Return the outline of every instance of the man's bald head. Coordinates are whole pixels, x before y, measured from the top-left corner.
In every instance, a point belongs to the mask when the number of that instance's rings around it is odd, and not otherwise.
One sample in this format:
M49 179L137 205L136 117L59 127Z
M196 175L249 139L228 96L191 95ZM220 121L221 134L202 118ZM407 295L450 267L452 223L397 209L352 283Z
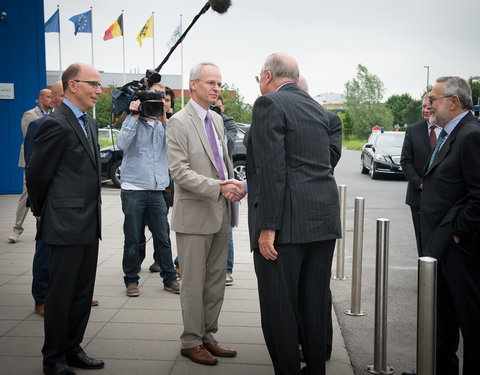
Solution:
M259 83L261 93L264 94L275 91L278 87L287 82L292 82L297 83L299 76L299 69L296 60L290 56L282 53L275 53L268 56L260 72Z
M300 89L307 93L309 92L308 84L304 76L300 76L298 80L297 85Z
M274 78L287 78L296 82L299 77L299 72L298 65L295 59L290 56L283 53L275 53L269 56L268 56L262 69L262 72L270 71L273 75Z
M63 101L64 97L64 94L62 81L56 81L51 87L51 92L53 96L52 104L55 110L58 109L58 108Z
M38 96L38 100L37 102L39 107L43 109L46 113L47 112L51 109L52 104L51 104L53 97L50 89L43 89L39 92Z

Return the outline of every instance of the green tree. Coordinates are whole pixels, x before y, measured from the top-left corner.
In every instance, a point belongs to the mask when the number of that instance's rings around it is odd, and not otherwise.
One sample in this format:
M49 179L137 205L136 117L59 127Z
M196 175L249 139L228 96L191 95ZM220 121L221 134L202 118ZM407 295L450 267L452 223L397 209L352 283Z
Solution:
M342 123L342 127L343 135L344 139L348 140L352 137L353 122L350 114L347 110L346 112L340 112L336 113L339 117Z
M473 104L476 105L480 104L480 82L477 80L473 80L475 79L479 79L480 77L470 77L469 79L469 83L472 90L472 96Z
M231 85L225 83L222 87L222 92L221 94L224 100L225 114L233 118L237 122L242 123L251 124L252 120L252 113L253 107L249 104L244 102L244 97L240 95L239 90L235 86ZM233 95L228 91L234 91L236 95Z
M110 91L100 94L95 106L96 112L96 119L99 127L101 128L109 126L112 124L112 100Z
M370 133L373 126L380 126L386 129L392 129L393 121L393 116L389 109L385 104L381 103L384 91L384 85L377 75L371 74L365 66L359 64L357 67L357 76L353 79L345 84L346 94L346 106L353 122L352 134L359 137L366 138Z
M390 110L393 116L393 123L402 125L405 124L410 124L421 120L421 101L414 99L407 93L399 95L393 95L388 98L386 102L386 105Z

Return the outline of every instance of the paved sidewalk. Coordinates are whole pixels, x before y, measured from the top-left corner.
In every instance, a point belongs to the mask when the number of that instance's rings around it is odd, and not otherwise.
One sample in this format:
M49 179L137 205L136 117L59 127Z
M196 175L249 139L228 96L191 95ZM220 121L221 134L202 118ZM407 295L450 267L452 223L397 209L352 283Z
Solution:
M220 358L218 366L204 366L196 364L179 355L182 324L179 297L163 290L163 284L158 274L149 272L153 251L151 241L147 246L147 256L140 275L140 298L126 298L121 267L123 247L123 216L120 204L119 191L106 184L102 190L103 208L103 241L101 241L95 291L95 298L99 299L100 305L93 308L83 345L89 355L106 360L106 367L101 370L91 371L77 370L77 374L104 375L116 374L135 375L153 374L162 375L216 374L243 375L271 375L274 371L261 333L258 295L252 257L248 247L247 215L246 202L241 207L240 227L234 230L235 252L234 285L226 288L225 299L219 322L219 331L216 337L220 342L236 348L239 354L236 358ZM31 269L34 250L35 223L33 217L28 216L25 222L25 231L18 243L9 245L6 240L12 229L18 199L18 195L0 195L0 373L11 375L41 374L41 349L43 341L43 320L33 313L34 303L31 294ZM327 364L327 375L353 375L353 369L334 313L334 346L331 360ZM176 252L175 237L172 232L173 251Z

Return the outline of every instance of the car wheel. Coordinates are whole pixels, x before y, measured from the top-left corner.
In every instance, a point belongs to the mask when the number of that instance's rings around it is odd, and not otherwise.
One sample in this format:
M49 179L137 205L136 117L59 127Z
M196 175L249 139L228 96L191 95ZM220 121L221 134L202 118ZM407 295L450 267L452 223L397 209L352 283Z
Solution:
M234 174L236 179L240 181L242 181L246 179L246 161L244 160L238 160L234 162Z
M376 171L376 167L375 162L372 162L372 164L371 168L369 172L370 172L370 175L371 179L377 179L379 177L379 173Z
M121 165L122 161L121 160L117 160L112 166L110 172L110 177L115 187L120 188L121 185L120 180Z
M361 158L361 174L368 174L369 172L368 168L365 167L363 158Z

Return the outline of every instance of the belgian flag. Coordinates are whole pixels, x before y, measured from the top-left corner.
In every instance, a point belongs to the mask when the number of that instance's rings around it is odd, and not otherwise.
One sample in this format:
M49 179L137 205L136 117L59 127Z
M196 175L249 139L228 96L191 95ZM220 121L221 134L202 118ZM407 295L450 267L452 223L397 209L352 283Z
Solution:
M103 39L105 41L116 37L123 36L123 12L115 21L105 32Z

